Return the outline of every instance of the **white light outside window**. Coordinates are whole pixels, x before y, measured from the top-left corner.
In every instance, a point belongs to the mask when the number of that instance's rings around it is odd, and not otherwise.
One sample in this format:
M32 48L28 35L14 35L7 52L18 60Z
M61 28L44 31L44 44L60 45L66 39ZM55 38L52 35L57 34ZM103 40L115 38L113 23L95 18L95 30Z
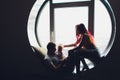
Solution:
M108 44L111 36L112 28L112 24L109 13L108 12L105 7L99 0L95 0L95 13L94 28L95 28L94 31L95 31L94 38L97 46L101 54L101 56L108 55L106 53L102 53L105 51L106 47Z
M68 44L75 43L76 39L75 27L77 24L84 23L87 29L88 27L88 7L73 7L69 8L56 8L55 11L55 38L56 44L61 44L59 43L64 44Z

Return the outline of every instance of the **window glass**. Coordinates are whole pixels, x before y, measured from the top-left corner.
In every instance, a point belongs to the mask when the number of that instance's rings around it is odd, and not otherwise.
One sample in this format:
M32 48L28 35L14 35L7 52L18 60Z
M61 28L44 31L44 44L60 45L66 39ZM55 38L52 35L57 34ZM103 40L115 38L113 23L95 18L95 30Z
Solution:
M36 25L37 29L37 34L38 40L40 44L42 47L46 48L46 46L50 40L50 19L49 15L50 17L49 3L49 1L45 6L44 8L39 15L37 23L37 27Z
M68 8L56 8L55 11L55 23L54 21L55 25L55 40L57 44L61 43L62 44L67 44L74 43L76 41L75 26L76 25L82 23L84 23L87 29L88 29L88 7L72 7Z
M110 17L110 16L106 8L105 7L100 1L96 0L95 1L95 17L94 24L95 30L94 28L95 34L94 35L96 43L97 46L101 54L101 56L105 55L105 53L102 53L105 51L106 47L108 44L110 40L112 28L111 22L112 24Z

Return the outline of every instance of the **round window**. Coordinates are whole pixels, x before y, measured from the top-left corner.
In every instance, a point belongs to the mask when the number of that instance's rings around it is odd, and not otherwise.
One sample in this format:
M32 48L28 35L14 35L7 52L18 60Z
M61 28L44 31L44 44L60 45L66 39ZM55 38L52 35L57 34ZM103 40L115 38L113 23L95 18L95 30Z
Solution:
M61 0L37 0L33 6L33 7L30 13L28 21L28 36L30 43L31 46L39 50L40 52L40 54L45 55L47 54L47 47L46 49L47 44L51 41L55 42L57 45L60 44L67 44L75 42L75 25L80 23L84 23L87 29L89 30L89 28L91 25L92 24L93 33L95 42L96 42L96 47L97 45L101 57L106 56L109 52L113 44L115 38L116 28L116 23L114 14L112 9L108 1L106 0L66 0L67 1ZM67 57L68 55L68 50L71 48L67 48L63 50L64 55ZM93 1L95 2L90 2ZM91 13L90 11L91 9ZM92 19L92 23L91 21Z

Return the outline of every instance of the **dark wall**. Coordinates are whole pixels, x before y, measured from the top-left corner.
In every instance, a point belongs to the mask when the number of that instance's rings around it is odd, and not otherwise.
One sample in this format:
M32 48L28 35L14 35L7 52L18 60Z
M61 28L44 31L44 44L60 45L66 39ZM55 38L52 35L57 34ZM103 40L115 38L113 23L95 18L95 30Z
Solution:
M25 77L29 76L29 77L34 75L35 77L32 79L34 80L34 78L39 77L44 74L45 74L44 68L41 64L41 62L38 57L34 54L30 46L27 35L27 22L29 14L30 11L33 5L36 0L2 0L0 4L0 26L0 36L1 34L0 41L0 72L2 80L8 79L11 78L16 79ZM106 59L102 66L101 64L100 67L95 70L95 72L91 72L91 75L93 75L97 77L99 77L100 78L96 80L102 79L103 80L117 80L115 79L119 78L120 66L120 57L119 59L120 53L120 41L120 35L119 37L120 31L120 18L120 12L119 7L120 9L119 0L108 0L110 3L112 7L115 14L116 19L117 23L117 29L115 42L109 54ZM36 76L37 75L39 76ZM101 77L102 76L104 77Z
M1 39L0 42L0 59L2 59L1 65L0 72L3 77L16 77L28 75L35 74L40 74L41 70L41 65L39 65L40 63L39 59L37 59L36 55L32 52L31 47L30 47L27 35L27 22L29 14L30 11L35 1L36 0L4 0L0 3L1 5L1 9L0 16L1 20L0 25L1 23L0 28L1 28L0 31L2 37L0 39Z

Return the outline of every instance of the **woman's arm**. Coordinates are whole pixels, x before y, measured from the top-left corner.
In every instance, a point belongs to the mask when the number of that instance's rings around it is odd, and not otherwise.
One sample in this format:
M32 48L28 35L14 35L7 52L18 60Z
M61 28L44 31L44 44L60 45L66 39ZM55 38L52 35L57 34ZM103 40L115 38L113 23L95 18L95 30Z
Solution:
M75 47L77 45L74 43L72 44L64 45L64 47Z
M78 35L77 38L76 42L72 44L64 45L64 47L75 47L79 44L81 43L82 39L82 35Z

